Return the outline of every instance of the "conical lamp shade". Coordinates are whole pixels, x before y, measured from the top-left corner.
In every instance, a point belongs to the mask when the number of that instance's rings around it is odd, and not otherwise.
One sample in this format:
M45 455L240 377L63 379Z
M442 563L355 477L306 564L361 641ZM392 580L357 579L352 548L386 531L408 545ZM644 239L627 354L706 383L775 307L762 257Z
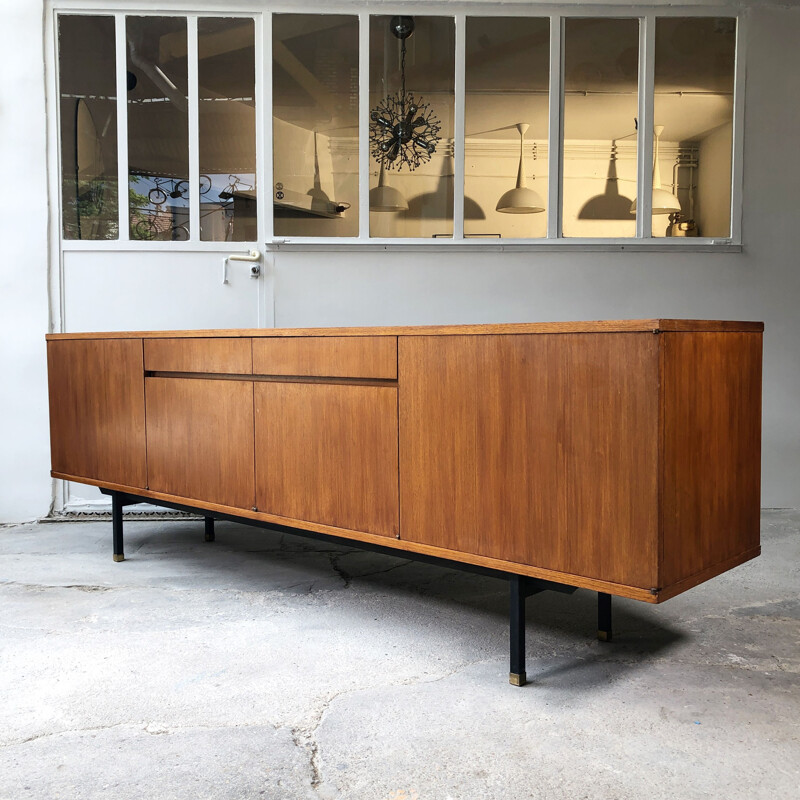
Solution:
M663 189L660 176L659 155L659 145L660 137L663 131L663 126L655 126L654 130L655 134L654 152L652 202L652 209L651 213L654 215L665 215L680 212L681 208L680 202L676 196L670 191ZM635 213L637 208L637 202L635 199L631 205L631 213Z
M527 187L524 165L524 135L529 126L525 123L519 123L517 127L520 134L520 157L516 187L504 193L499 200L496 206L497 212L519 214L536 213L544 211L545 205L540 195L535 191Z
M385 175L384 164L382 160L381 165L378 185L370 190L369 195L369 205L370 211L381 212L392 212L397 213L408 209L408 204L401 192L385 183Z

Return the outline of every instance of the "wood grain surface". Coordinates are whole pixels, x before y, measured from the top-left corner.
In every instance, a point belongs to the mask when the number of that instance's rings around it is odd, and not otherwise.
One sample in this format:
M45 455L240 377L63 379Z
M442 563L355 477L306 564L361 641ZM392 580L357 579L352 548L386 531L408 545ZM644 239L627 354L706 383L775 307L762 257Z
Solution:
M655 587L657 574L658 338L651 334L399 338L401 530L404 539L643 588Z
M220 337L191 339L187 338L151 339L144 341L145 369L149 371L203 373L222 373L249 374L253 373L251 342L249 338Z
M381 337L284 337L254 339L253 344L253 370L256 374L275 375L368 378L397 379L397 342L395 336Z
M378 544L396 549L398 553L411 552L434 556L473 565L546 580L651 603L659 603L660 593L631 586L562 573L546 569L428 545L356 530L339 528L306 520L293 519L259 511L255 512L202 500L198 500L147 490L136 490L132 487L87 478L83 479L64 473L53 472L52 476L59 479L78 481L112 490L132 493L147 499L167 501L192 506L202 510L216 511L262 522L266 527L275 524L341 537L343 546L350 540Z
M146 383L148 487L154 491L236 507L250 509L255 505L253 382L147 377Z
M47 348L48 360L51 455L52 469L78 476L97 478L143 488L146 484L144 383L141 339L109 340L86 339L78 341L50 341Z
M664 334L663 429L662 547L660 584L664 589L760 545L760 456L762 337L761 333L724 333Z
M397 390L393 387L299 383L259 383L255 385L257 509L267 513L394 537L398 533Z
M194 332L96 335L47 337L53 476L231 512L362 541L385 541L392 546L658 603L759 554L761 322L637 320L621 322L268 331Z
M763 331L763 323L751 321L652 319L633 320L566 321L558 322L532 322L493 324L370 327L350 328L334 328L240 329L85 333L48 334L47 339L114 338L156 338L238 337L255 338L312 336L318 337L363 336L419 336L438 335L562 333L593 332L643 332L655 330L690 331Z

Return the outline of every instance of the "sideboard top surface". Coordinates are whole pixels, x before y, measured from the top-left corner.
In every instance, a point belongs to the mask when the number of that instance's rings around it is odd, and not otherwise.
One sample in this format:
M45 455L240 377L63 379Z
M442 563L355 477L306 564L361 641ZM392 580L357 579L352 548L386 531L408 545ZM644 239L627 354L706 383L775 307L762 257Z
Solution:
M395 336L535 334L646 332L660 331L671 332L759 332L764 330L763 322L748 321L695 320L673 319L641 319L637 320L617 320L496 324L479 324L427 326L293 328L276 329L272 328L243 329L156 331L86 332L47 334L47 340L81 339L245 337L357 336Z

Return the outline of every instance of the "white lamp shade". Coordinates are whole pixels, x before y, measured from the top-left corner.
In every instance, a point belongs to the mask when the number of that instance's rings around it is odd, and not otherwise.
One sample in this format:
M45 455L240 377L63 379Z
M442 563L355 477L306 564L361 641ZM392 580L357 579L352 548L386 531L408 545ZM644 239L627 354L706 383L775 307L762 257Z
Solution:
M502 195L496 206L496 211L504 213L525 214L541 212L545 210L544 202L538 193L527 187L524 162L524 136L529 127L528 123L518 123L516 127L520 135L520 154L516 186Z
M386 185L379 185L370 190L369 195L369 205L370 211L381 212L398 212L408 210L408 204L402 193L393 187Z
M543 200L537 192L527 187L518 187L507 191L500 198L496 206L497 212L518 214L535 213L545 211L545 206Z
M681 212L680 200L670 191L663 189L660 175L659 154L660 138L664 128L659 125L654 128L653 177L652 200L652 215L664 215ZM634 200L630 208L631 213L636 213L638 201Z
M652 196L652 215L665 215L680 212L681 208L680 202L676 196L667 190L663 189L653 189ZM635 213L637 208L637 203L635 199L631 206L631 213Z
M405 198L400 191L386 184L385 173L385 165L383 160L381 163L378 185L369 191L369 211L395 213L408 210L408 204Z

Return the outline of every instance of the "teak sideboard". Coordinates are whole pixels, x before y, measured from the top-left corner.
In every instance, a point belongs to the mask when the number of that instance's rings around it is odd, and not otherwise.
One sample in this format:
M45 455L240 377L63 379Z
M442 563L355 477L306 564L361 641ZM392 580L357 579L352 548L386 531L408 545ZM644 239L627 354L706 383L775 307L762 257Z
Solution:
M146 332L61 334L47 336L53 477L99 486L112 496L115 560L122 560L122 507L139 501L198 511L206 517L206 539L213 539L213 519L225 518L312 535L505 577L511 581L511 682L524 683L525 596L546 589L597 591L600 635L610 639L610 595L658 603L759 555L762 323L655 319L650 320L437 327Z

